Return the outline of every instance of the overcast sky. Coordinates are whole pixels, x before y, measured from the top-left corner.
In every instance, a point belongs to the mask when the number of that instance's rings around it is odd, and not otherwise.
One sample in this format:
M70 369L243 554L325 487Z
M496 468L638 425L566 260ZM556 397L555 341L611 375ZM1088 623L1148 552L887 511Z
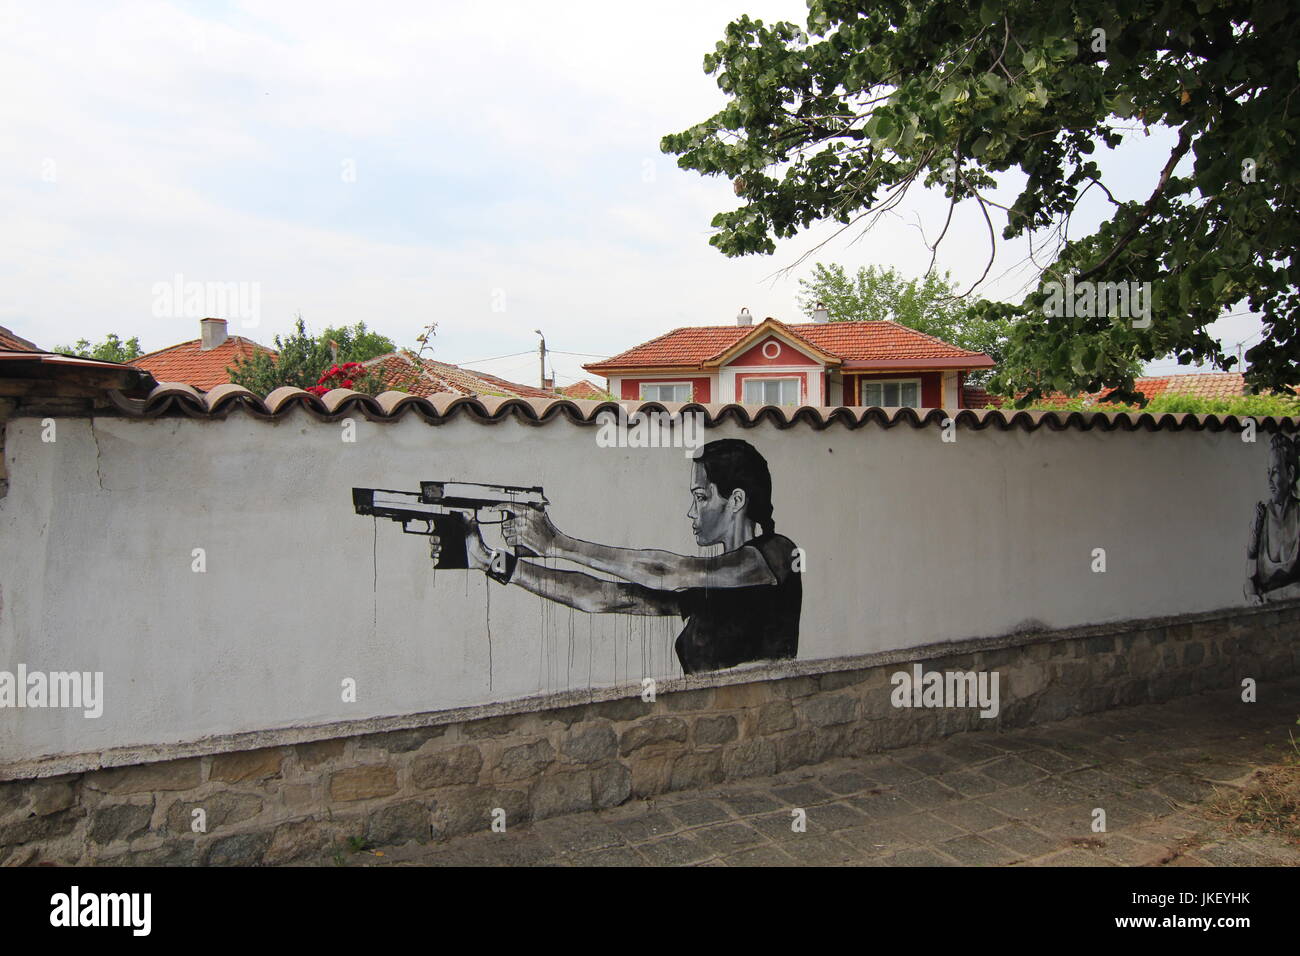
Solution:
M473 367L535 384L537 328L545 334L561 384L586 376L580 364L624 349L677 326L731 323L739 309L801 322L793 296L814 261L894 266L919 277L930 261L925 239L940 227L944 200L919 193L867 235L820 230L781 244L775 256L728 260L708 245L712 214L737 205L729 182L679 170L657 147L661 137L707 118L725 102L700 62L738 14L805 22L800 0L662 0L653 4L468 2L74 3L0 2L0 323L46 348L115 331L152 351L198 335L196 317L157 313L159 282L240 282L260 296L258 322L231 321L231 331L269 344L300 312L311 329L363 321L407 347L429 322L438 322L434 357L457 364L508 355ZM1171 141L1138 135L1102 163L1119 198L1146 198ZM966 287L984 271L988 254L987 228L973 207L957 217L937 261ZM984 295L1018 300L1032 275L1024 244L1001 244ZM1258 321L1241 315L1213 327L1230 348L1258 332ZM1092 229L1102 203L1076 214L1076 231ZM829 238L813 259L792 269L799 257Z

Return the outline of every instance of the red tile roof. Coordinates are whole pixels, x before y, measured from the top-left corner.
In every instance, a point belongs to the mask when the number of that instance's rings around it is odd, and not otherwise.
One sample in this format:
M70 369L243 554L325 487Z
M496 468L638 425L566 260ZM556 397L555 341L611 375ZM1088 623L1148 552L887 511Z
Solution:
M508 381L486 373L468 371L457 366L427 358L420 359L410 352L393 352L362 363L369 367L379 366L382 370L385 384L390 388L419 396L426 396L446 392L464 395L495 395L511 397L542 398L555 398L555 391Z
M238 360L250 358L258 351L276 355L275 351L243 337L231 336L216 347L205 351L201 349L202 339L192 340L139 357L129 363L152 373L157 381L164 383L183 383L205 391L230 381L226 368L236 365Z
M0 326L0 349L13 351L42 352L40 348L33 343L18 336L5 327Z
M988 367L992 364L986 355L961 349L933 337L888 320L871 321L785 324L770 318L756 326L711 326L678 328L608 359L583 366L588 370L598 373L623 369L682 367L699 367L719 357L751 335L758 339L768 334L762 328L767 325L842 361L845 367L858 367L862 364L914 362L919 366L940 362L948 367Z
M574 384L566 386L557 390L559 395L580 400L605 400L609 394L603 389L586 380L582 380Z

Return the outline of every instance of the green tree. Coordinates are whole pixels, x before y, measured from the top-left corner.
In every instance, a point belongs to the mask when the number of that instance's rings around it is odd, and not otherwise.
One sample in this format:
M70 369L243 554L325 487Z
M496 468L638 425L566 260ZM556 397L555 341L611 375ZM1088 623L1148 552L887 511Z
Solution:
M1133 364L1172 355L1185 364L1235 365L1205 327L1243 300L1264 318L1265 336L1247 354L1247 380L1259 390L1300 382L1300 265L1292 257L1300 241L1300 165L1293 161L1300 130L1300 108L1296 104L1300 18L1281 0L1069 0L1049 4L1031 0L810 0L808 27L738 18L703 63L730 101L714 117L661 141L682 168L729 178L742 205L714 216L711 243L728 256L774 252L776 240L823 220L852 224L893 207L914 183L943 190L952 207L967 202L984 214L992 249L996 248L995 214L1005 212L1004 240L1054 230L1061 246L1038 284L1019 304L979 302L987 317L1012 321L999 378L1003 391L1025 392L1024 401L1055 390L1073 393L1113 386L1131 395ZM1083 281L1152 283L1151 321L1048 314L1049 285L1071 274ZM1091 156L1099 142L1111 148L1155 126L1171 131L1171 151L1152 166L1142 201L1118 201ZM1065 228L1084 194L1095 187L1109 204L1109 215L1092 234L1066 238ZM989 197L994 186L1015 184L1024 181L1010 207ZM936 222L936 248L948 227Z
M395 350L392 340L367 329L363 321L350 326L328 328L318 337L306 331L304 320L298 315L294 331L287 336L276 335L274 342L275 356L265 352L258 352L227 369L231 381L263 396L283 385L306 389L316 384L324 372L336 363L361 362Z
M801 309L810 317L819 302L826 306L831 321L891 320L967 350L985 353L998 362L1002 359L1008 324L1005 320L987 317L957 297L950 275L931 272L921 278L906 279L894 268L860 267L855 276L849 276L842 265L816 263L810 278L799 279L800 291L798 298ZM989 377L988 371L970 373L967 380L972 384L983 384Z
M55 347L53 352L123 364L128 363L144 354L139 344L138 337L132 337L124 342L114 333L108 333L104 341L93 345L86 339L79 339L74 346L63 345Z

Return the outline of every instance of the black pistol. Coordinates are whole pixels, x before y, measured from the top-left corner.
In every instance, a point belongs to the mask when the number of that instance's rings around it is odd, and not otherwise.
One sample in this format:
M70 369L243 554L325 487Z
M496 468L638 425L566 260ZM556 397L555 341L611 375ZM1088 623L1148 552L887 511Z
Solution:
M469 514L479 518L480 512L500 512L503 516L516 514L526 507L543 508L549 503L541 488L448 481L421 481L419 492L366 488L352 488L353 505L357 514L385 518L401 522L403 533L429 536L437 534L440 540L440 555L435 567L439 569L464 569L468 567L466 544ZM516 556L532 555L527 549L517 547ZM479 521L480 524L500 524L503 518L493 521Z

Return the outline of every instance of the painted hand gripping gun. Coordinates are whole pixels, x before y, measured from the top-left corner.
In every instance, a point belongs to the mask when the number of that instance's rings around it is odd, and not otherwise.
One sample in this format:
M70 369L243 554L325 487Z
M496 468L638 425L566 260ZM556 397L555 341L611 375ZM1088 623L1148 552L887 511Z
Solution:
M501 524L506 516L517 514L527 507L542 509L549 503L541 487L526 487L443 481L421 481L419 492L364 488L352 488L354 508L357 514L388 518L402 523L403 533L429 536L437 534L440 540L440 555L435 567L441 569L463 569L468 567L466 548L469 514L478 519L481 511L498 512L503 516L495 521L479 521L480 524ZM516 556L533 555L531 551L523 547L516 549Z

